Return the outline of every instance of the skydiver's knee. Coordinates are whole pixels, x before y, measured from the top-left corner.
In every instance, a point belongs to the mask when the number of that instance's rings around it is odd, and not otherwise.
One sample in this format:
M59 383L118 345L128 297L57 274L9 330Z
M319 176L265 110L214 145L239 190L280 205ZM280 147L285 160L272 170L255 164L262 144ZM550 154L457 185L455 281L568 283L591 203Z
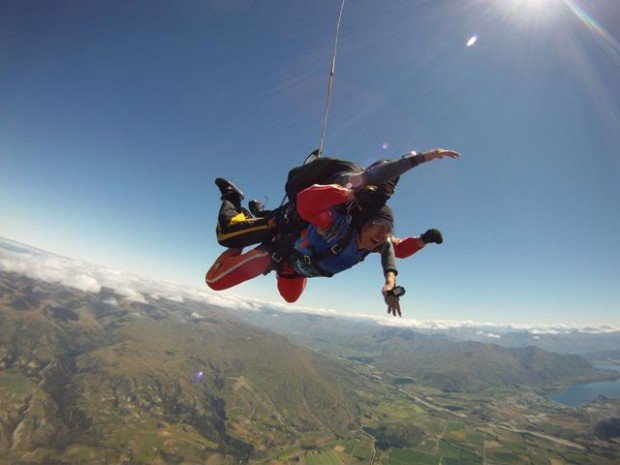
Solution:
M281 291L280 293L284 300L288 303L292 303L296 302L299 298L301 294L297 295L293 295L283 294Z
M206 274L205 282L212 290L224 290L235 286L269 271L270 263L270 258L268 253L261 249L257 248L244 254L240 255L241 249L230 249L222 254Z
M206 283L211 290L218 291L224 290L225 289L221 287L217 284L219 283L214 283L206 281Z
M277 278L277 285L279 293L283 297L285 301L289 303L293 303L297 301L303 292L305 288L307 282L307 278L299 276L289 278L278 275Z
M228 274L221 271L225 271L231 263L233 258L240 255L242 249L230 249L221 254L207 272L205 276L205 282L212 290L219 291L227 289L234 286L236 283L230 280Z
M229 288L234 286L235 284L222 279L214 279L210 278L209 273L205 277L205 282L209 288L215 291L221 291Z

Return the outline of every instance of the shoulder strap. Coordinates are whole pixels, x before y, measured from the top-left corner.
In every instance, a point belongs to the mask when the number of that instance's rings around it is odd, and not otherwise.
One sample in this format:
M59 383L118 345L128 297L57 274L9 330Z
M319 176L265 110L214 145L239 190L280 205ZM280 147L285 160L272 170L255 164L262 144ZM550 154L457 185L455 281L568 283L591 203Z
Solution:
M294 246L295 238L308 224L299 216L294 202L290 201L282 206L276 218L276 224L275 233L270 245L272 252L271 256L272 264L276 270L281 271L284 264L284 259L289 255L295 251Z
M364 220L364 216L359 214L354 215L349 227L343 238L330 248L319 252L314 252L310 255L304 254L295 249L294 244L298 234L310 224L298 215L294 202L288 202L282 209L279 217L277 221L276 234L272 242L272 246L273 252L271 256L272 262L276 270L281 270L286 257L293 255L310 265L321 275L325 277L332 277L333 273L323 268L320 264L322 260L340 255L344 250L353 237ZM351 215L351 210L358 207L352 203L347 206L347 214ZM362 259L366 257L370 252L366 251L363 255Z

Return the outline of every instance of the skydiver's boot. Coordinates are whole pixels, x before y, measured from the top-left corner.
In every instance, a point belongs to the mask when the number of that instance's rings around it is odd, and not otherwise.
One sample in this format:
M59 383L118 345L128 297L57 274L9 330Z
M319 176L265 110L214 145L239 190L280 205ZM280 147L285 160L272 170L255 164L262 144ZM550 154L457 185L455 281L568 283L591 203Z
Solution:
M240 209L241 207L240 202L244 199L244 195L242 191L236 186L232 183L222 178L216 178L215 181L216 186L218 187L221 193L221 200L227 200L233 203L236 207Z
M258 217L259 217L263 216L262 212L264 211L264 207L263 203L256 199L254 199L248 202L248 204L249 210L253 216Z
M257 217L253 217L251 213L241 206L241 201L244 197L242 192L237 186L222 178L216 178L215 183L220 190L222 203L218 216L218 223L216 229L216 234L219 245L229 248L241 248L269 240L273 237L274 231L275 223L268 218L263 217L267 212L263 212Z

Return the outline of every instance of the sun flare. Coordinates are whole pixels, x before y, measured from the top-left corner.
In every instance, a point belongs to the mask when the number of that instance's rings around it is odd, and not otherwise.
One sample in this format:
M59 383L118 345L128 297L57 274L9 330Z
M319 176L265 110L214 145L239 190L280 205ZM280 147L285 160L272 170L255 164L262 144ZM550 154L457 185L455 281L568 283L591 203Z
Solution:
M558 7L562 1L556 0L508 0L502 2L509 13L511 15L525 19L541 19L554 16L554 14L558 13Z

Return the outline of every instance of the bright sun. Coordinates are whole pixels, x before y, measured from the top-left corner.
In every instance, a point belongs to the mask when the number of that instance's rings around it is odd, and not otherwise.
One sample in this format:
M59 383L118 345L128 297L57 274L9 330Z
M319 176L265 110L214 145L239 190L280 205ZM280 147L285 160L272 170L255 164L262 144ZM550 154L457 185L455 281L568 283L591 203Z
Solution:
M558 7L562 2L562 0L496 0L504 7L507 14L514 17L521 17L521 19L526 20L538 19L539 20L547 18L558 12Z
M512 1L520 6L524 7L537 8L542 6L550 2L547 0L512 0Z

